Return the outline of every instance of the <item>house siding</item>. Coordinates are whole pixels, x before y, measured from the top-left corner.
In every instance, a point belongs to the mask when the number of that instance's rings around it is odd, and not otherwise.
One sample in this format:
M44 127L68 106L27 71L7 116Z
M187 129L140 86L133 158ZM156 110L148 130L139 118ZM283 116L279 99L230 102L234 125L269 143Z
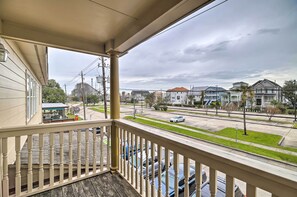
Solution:
M35 124L39 124L42 122L41 97L41 91L42 87L40 82L39 82L28 64L25 60L15 43L12 41L5 40L0 37L0 41L9 52L8 60L5 62L0 62L0 128L6 127L30 125ZM37 101L36 114L29 120L27 119L26 100L26 72L36 81L37 85ZM16 158L9 156L14 154L9 154L15 152L14 146L15 140L14 138L9 138L8 141L9 146L8 149L8 155L9 155L8 162L13 163ZM26 137L22 137L21 144L22 145L25 143Z

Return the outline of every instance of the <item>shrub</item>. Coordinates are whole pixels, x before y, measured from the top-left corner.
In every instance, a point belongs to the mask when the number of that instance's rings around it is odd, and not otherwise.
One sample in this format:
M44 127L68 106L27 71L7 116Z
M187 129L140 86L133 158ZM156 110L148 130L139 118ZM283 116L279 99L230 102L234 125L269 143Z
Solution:
M160 106L156 104L153 106L155 110L160 110Z

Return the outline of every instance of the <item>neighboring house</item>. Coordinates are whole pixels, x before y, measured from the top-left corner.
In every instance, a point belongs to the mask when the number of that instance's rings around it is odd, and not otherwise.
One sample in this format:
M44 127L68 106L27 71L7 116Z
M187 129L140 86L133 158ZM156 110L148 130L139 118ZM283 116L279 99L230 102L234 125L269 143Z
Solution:
M239 91L241 87L247 87L248 85L248 83L242 82L236 82L232 84L234 86L230 88L228 92L227 90L226 93L222 96L221 101L223 106L231 102L235 104L239 107L241 101L241 97L242 93L243 92Z
M187 103L187 99L188 93L189 90L183 87L175 87L177 88L170 89L166 91L166 97L169 97L169 103L174 104L185 104Z
M154 97L154 101L157 102L159 100L163 102L166 98L166 93L165 93L161 91L155 91L154 93L153 91Z
M252 86L254 90L254 95L255 105L261 107L261 108L269 106L271 103L271 101L275 100L279 102L282 102L282 87L276 83L267 79L263 79L258 81L254 84Z
M193 101L195 102L200 101L201 101L203 94L208 87L209 86L201 86L199 87L195 87L191 88L191 89L188 94L189 95L193 95L194 97Z
M90 85L87 83L83 83L83 86L82 85L82 83L77 83L75 87L72 91L71 93L73 97L77 97L81 99L82 97L82 95L83 91L84 90L84 93L87 98L87 95L98 95L98 91ZM82 91L82 87L85 89L83 89Z
M144 101L146 97L146 96L150 94L149 91L145 90L133 90L131 93L131 97L137 100L138 101Z
M123 91L120 97L120 101L123 102L130 102L131 100L131 94L129 93L125 93L127 92Z
M210 86L205 89L205 91L204 104L209 105L213 102L217 102L215 101L221 102L221 98L226 95L226 90L224 88L216 86Z
M9 53L8 58L6 62L0 62L0 128L6 127L31 125L36 124L42 124L42 109L41 104L42 98L42 85L46 85L48 78L47 49L47 47L21 42L3 39L0 36L0 42ZM8 138L8 163L13 163L15 159L15 138ZM21 147L25 142L26 138L24 135L21 139Z

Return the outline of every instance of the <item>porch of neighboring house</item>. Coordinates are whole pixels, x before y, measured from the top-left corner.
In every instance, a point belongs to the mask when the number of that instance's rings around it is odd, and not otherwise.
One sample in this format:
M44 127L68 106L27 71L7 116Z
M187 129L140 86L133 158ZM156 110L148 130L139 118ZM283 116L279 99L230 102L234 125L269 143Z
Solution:
M201 142L175 135L149 127L120 119L119 74L119 57L126 54L129 50L168 27L172 24L208 4L211 0L180 0L160 1L156 0L138 1L131 0L119 1L102 1L92 0L73 3L68 1L29 0L22 4L16 1L6 1L0 0L0 36L4 39L10 39L33 44L35 49L40 45L76 51L110 58L110 119L104 120L81 121L0 128L0 193L0 197L34 195L38 196L67 195L80 196L80 194L87 196L92 193L98 196L167 196L182 193L181 196L190 196L191 192L201 197L202 173L206 172L210 196L215 197L217 190L217 176L223 176L226 180L226 196L234 197L234 187L237 179L244 183L241 188L248 197L255 197L260 189L265 190L268 195L275 197L296 197L297 191L297 172L253 159L244 157L222 149L212 147ZM8 156L10 146L14 147L15 162L10 163ZM149 158L158 158L156 168L150 167ZM179 164L183 164L182 175L185 179L180 181ZM174 171L174 175L169 177L168 170ZM16 144L9 144L12 138ZM21 143L25 139L25 146Z

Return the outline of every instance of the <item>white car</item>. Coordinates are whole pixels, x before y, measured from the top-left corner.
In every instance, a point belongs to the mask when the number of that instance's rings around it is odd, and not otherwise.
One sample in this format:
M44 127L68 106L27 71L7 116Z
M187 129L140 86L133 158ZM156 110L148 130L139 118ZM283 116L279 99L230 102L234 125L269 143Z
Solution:
M185 121L185 117L181 116L176 116L172 118L170 118L170 122L177 122L175 123L180 122L184 122Z

